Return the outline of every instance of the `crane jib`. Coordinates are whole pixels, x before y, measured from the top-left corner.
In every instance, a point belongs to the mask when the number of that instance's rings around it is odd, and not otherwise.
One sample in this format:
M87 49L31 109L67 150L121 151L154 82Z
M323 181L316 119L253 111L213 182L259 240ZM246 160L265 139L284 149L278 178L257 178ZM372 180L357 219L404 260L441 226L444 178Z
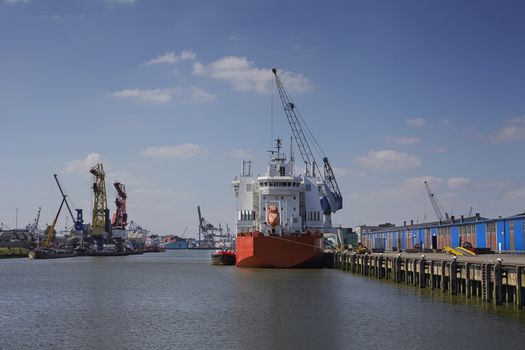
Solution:
M291 102L288 94L277 73L277 68L272 69L283 108L298 148L306 167L306 175L320 178L323 184L321 187L323 194L320 199L322 208L325 214L334 213L343 207L343 199L332 168L326 156L322 158L324 166L324 172L320 173L316 160L304 131L300 120L296 112L295 104ZM314 146L320 147L305 123L304 118L302 121L314 142Z

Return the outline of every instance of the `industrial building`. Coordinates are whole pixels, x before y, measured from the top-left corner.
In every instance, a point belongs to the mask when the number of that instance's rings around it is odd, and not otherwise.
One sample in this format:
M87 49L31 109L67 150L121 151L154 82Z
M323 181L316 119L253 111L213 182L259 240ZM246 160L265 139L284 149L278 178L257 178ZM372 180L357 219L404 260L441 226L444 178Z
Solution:
M360 232L360 241L373 251L419 251L432 250L439 251L447 247L465 246L469 243L474 248L485 248L497 252L514 252L525 253L525 233L524 228L525 212L517 215L503 218L490 219L482 217L478 214L467 218L462 217L458 218L451 216L449 220L418 224L411 222L408 226L406 222L401 226L385 225L379 226Z

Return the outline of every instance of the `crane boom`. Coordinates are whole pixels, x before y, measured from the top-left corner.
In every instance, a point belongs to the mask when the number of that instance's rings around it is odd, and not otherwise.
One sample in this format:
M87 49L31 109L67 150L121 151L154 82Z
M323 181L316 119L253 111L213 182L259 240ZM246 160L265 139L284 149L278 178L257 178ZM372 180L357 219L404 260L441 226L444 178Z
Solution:
M66 198L67 196L63 191L63 190L58 180L57 174L53 174L54 178L61 193L68 210L70 214L72 220L74 220L74 216L72 211L68 203Z
M315 158L305 133L299 117L294 104L290 99L288 94L277 73L277 69L273 67L272 71L274 75L276 84L281 100L282 106L284 110L294 138L298 147L306 167L306 176L318 177L322 182L322 187L323 196L321 199L321 204L325 214L334 213L343 207L343 199L332 168L326 155L322 159L324 169L324 173L320 172ZM307 127L303 119L306 129Z
M65 195L62 199L62 200L56 215L52 223L48 228L46 236L46 239L42 242L42 246L46 248L48 248L51 242L54 230L63 206L66 201Z
M445 212L445 217L444 217L440 207L435 196L431 191L427 181L424 181L427 191L427 193L431 202L437 217L439 221L444 221L445 219L448 220L449 218L448 213Z

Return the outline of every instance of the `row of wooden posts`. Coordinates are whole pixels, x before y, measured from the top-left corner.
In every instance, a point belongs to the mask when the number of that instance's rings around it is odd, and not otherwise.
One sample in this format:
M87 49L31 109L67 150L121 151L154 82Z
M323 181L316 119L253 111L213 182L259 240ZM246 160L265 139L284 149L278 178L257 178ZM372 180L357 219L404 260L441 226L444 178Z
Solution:
M524 304L524 296L525 292L523 282L524 266L503 264L500 258L493 262L479 263L464 261L459 261L455 258L451 260L439 260L427 259L423 254L419 258L411 257L404 257L400 254L393 257L383 256L383 254L359 254L351 252L340 252L333 255L333 267L349 272L416 286L423 288L440 289L453 295L463 295L468 298L477 297L484 301L500 305L504 303L515 303L520 309Z

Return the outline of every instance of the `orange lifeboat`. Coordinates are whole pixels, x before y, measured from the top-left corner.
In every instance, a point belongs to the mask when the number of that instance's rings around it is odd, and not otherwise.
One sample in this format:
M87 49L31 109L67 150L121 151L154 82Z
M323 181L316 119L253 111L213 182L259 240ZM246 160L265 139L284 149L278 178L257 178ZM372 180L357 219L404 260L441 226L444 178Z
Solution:
M280 217L278 209L276 206L270 206L267 211L267 222L270 226L274 227L278 225L280 222Z

